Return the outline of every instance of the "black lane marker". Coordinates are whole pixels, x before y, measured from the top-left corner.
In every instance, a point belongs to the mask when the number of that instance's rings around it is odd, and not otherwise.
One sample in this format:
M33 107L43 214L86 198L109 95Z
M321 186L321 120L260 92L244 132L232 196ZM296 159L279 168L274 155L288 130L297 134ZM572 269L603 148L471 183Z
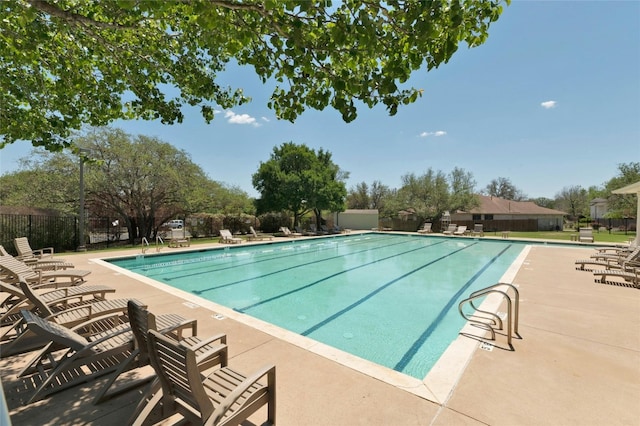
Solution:
M322 283L332 278L376 263L384 261L416 251L426 249L445 242L445 241L437 243L427 246L423 246L382 258L347 269L342 270L303 286L280 294L245 307L243 308L235 308L235 311L244 312L255 307L290 295L307 289Z
M442 321L455 302L482 273L501 256L513 245L510 244L500 252L485 265L463 286L457 291L443 308L438 315L427 328L419 337L396 365L393 370L402 371L415 355L431 334Z
M252 259L245 262L228 265L218 268L213 268L209 265L204 265L200 268L193 268L202 270L188 274L184 274L174 277L162 277L163 280L170 281L176 279L182 279L186 277L190 277L208 274L212 272L217 272L241 267L248 264L254 264L292 257L308 255L310 251L296 251L289 253L287 249L287 253L283 255L276 254L276 256L272 256L260 259ZM348 254L349 255L361 253L370 250L375 250L398 245L410 243L416 241L410 241L404 240L392 244L388 244L384 246L376 247L371 249L363 250ZM335 246L318 249L317 251L331 250L336 248ZM360 244L364 244L372 241L359 241L351 245ZM318 260L315 262L319 262L335 258L335 256L327 259ZM255 278L260 278L263 276L259 276Z
M351 310L377 294L388 287L394 284L410 275L415 273L435 263L451 256L474 245L479 244L476 242L456 250L431 261L408 272L390 281L353 303L306 330L300 334L305 336L320 328Z

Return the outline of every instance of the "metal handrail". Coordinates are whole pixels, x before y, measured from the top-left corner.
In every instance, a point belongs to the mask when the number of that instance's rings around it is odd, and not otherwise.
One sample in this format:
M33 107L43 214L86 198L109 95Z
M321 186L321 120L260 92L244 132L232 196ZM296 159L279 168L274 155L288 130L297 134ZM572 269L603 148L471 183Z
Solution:
M513 350L512 339L512 323L514 333L519 336L518 332L519 310L519 291L514 285L507 283L497 283L493 285L473 292L465 299L458 304L459 312L466 320L479 326L491 332L491 339L495 340L495 326L501 330L503 326L502 319L494 313L478 309L473 303L474 300L492 293L496 293L501 295L507 300L507 338L509 347ZM485 321L490 320L494 325L467 316L463 310L463 306L468 302L475 311L488 315L493 318L481 318ZM507 292L509 289L513 289L515 294L513 301ZM506 286L507 291L499 290L496 288Z
M471 298L475 296L479 293L489 289L494 289L499 287L506 286L507 290L512 289L514 293L514 332L518 335L519 311L519 300L520 300L518 288L512 284L500 282L495 284L471 293L468 298ZM500 328L502 328L502 322L501 318L497 315L493 313L480 310L473 304L473 300L471 300L470 304L472 308L479 312L486 313L490 315L495 316L500 324Z
M142 252L144 255L146 251L149 247L149 243L145 236L144 238L143 236L141 243L142 247ZM146 249L145 247L145 242L147 247Z

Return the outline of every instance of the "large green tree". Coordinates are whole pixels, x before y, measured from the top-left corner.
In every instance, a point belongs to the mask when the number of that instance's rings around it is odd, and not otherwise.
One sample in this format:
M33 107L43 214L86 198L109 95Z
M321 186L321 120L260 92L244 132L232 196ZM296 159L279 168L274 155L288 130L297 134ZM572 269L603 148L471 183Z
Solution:
M383 104L394 115L399 105L413 103L423 90L404 85L415 70L430 70L448 61L462 43L474 48L486 40L490 24L498 19L507 0L389 1L343 0L334 4L329 0L198 0L186 1L3 0L0 13L0 147L18 140L27 140L51 150L59 150L71 144L70 134L84 125L104 126L118 119L158 119L170 124L183 120L182 106L189 105L199 107L206 122L214 118L214 107L229 108L247 101L241 88L222 87L216 78L231 62L251 66L263 81L272 80L277 83L268 104L279 117L292 121L307 108L322 110L329 105L339 111L346 122L356 119L356 106Z
M492 180L486 187L483 192L487 195L514 201L522 201L527 198L525 194L512 183L510 179L502 177Z
M195 211L201 204L201 200L208 195L201 192L201 188L207 188L212 186L202 169L194 163L186 152L177 149L172 145L155 138L140 135L133 137L118 129L101 128L94 130L77 141L77 145L88 151L90 156L97 161L87 168L87 197L95 210L104 211L122 218L128 229L131 242L138 238L151 238L158 230L158 226L168 220Z
M317 152L305 145L297 145L291 142L286 142L279 147L275 147L269 160L260 164L258 170L252 177L253 186L262 195L257 201L258 214L286 210L291 212L294 218L293 226L297 225L300 217L313 210L317 225L320 226L322 221L321 214L322 210L337 211L343 211L345 207L345 201L347 193L345 183L348 174L340 169L332 160L330 153L321 149Z
M351 188L347 196L347 207L351 209L377 209L380 211L384 210L385 203L390 197L392 192L387 185L383 185L379 180L374 180L370 187L366 182L358 183L355 187Z
M194 213L221 213L235 215L250 214L254 212L252 201L244 191L209 179L199 166L195 164L185 152L157 139L144 136L131 136L120 130L107 128L90 129L84 136L76 138L75 142L82 150L84 165L85 204L91 216L118 218L122 224L128 226L131 240L141 237L151 238L158 230L158 226L168 220ZM79 170L80 158L70 151L51 153L40 148L34 150L29 157L21 160L20 170L0 177L0 204L14 206L48 208L66 214L78 214L79 204Z
M475 181L471 173L457 167L448 175L441 171L435 171L430 168L421 176L411 173L402 176L402 186L398 191L396 205L402 203L404 208L413 208L420 219L438 220L445 211L453 211L460 210L467 211L478 206L479 202L475 193Z
M567 213L572 220L578 220L582 216L587 216L589 213L589 201L587 191L582 187L578 185L565 187L555 195L555 205L558 209Z
M618 175L614 177L605 184L605 193L608 194L608 202L609 216L618 218L629 217L634 217L637 213L637 194L627 194L623 195L617 194L612 194L612 191L640 181L640 162L631 162L629 163L623 163L618 165Z

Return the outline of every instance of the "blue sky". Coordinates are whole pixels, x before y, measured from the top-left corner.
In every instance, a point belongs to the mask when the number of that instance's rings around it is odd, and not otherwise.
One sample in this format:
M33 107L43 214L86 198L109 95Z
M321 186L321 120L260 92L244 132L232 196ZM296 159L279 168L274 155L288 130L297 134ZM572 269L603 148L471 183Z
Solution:
M640 1L519 1L515 0L504 12L499 20L491 26L487 42L474 50L462 45L450 62L431 72L421 71L414 74L410 84L424 90L424 95L414 104L400 108L396 116L389 117L384 108L360 109L356 121L346 124L333 109L305 112L294 124L278 120L266 106L272 86L262 84L250 68L235 68L219 81L242 88L254 100L246 105L219 113L211 124L206 125L196 110L186 110L186 119L181 125L165 126L157 122L132 121L113 123L129 133L155 136L184 150L212 179L241 188L252 196L258 195L250 182L262 160L267 162L274 147L288 141L331 152L335 163L351 174L346 187L378 180L392 188L400 188L402 176L408 173L422 174L430 168L448 173L456 166L472 173L480 191L493 179L505 176L528 197L553 197L565 187L601 185L618 174L618 164L640 161ZM31 143L19 142L0 150L0 174L16 170L18 158L29 155Z

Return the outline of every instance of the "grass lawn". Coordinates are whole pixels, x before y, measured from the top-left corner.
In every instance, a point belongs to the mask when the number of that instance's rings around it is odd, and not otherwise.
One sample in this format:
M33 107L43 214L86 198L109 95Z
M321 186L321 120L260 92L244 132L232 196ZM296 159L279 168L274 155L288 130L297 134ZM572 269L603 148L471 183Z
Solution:
M560 240L571 241L571 235L578 235L578 231L572 230L566 230L562 231L549 231L527 232L510 232L510 238L537 239ZM628 243L630 238L635 238L636 234L635 232L613 232L609 233L605 228L601 232L594 231L594 243Z

